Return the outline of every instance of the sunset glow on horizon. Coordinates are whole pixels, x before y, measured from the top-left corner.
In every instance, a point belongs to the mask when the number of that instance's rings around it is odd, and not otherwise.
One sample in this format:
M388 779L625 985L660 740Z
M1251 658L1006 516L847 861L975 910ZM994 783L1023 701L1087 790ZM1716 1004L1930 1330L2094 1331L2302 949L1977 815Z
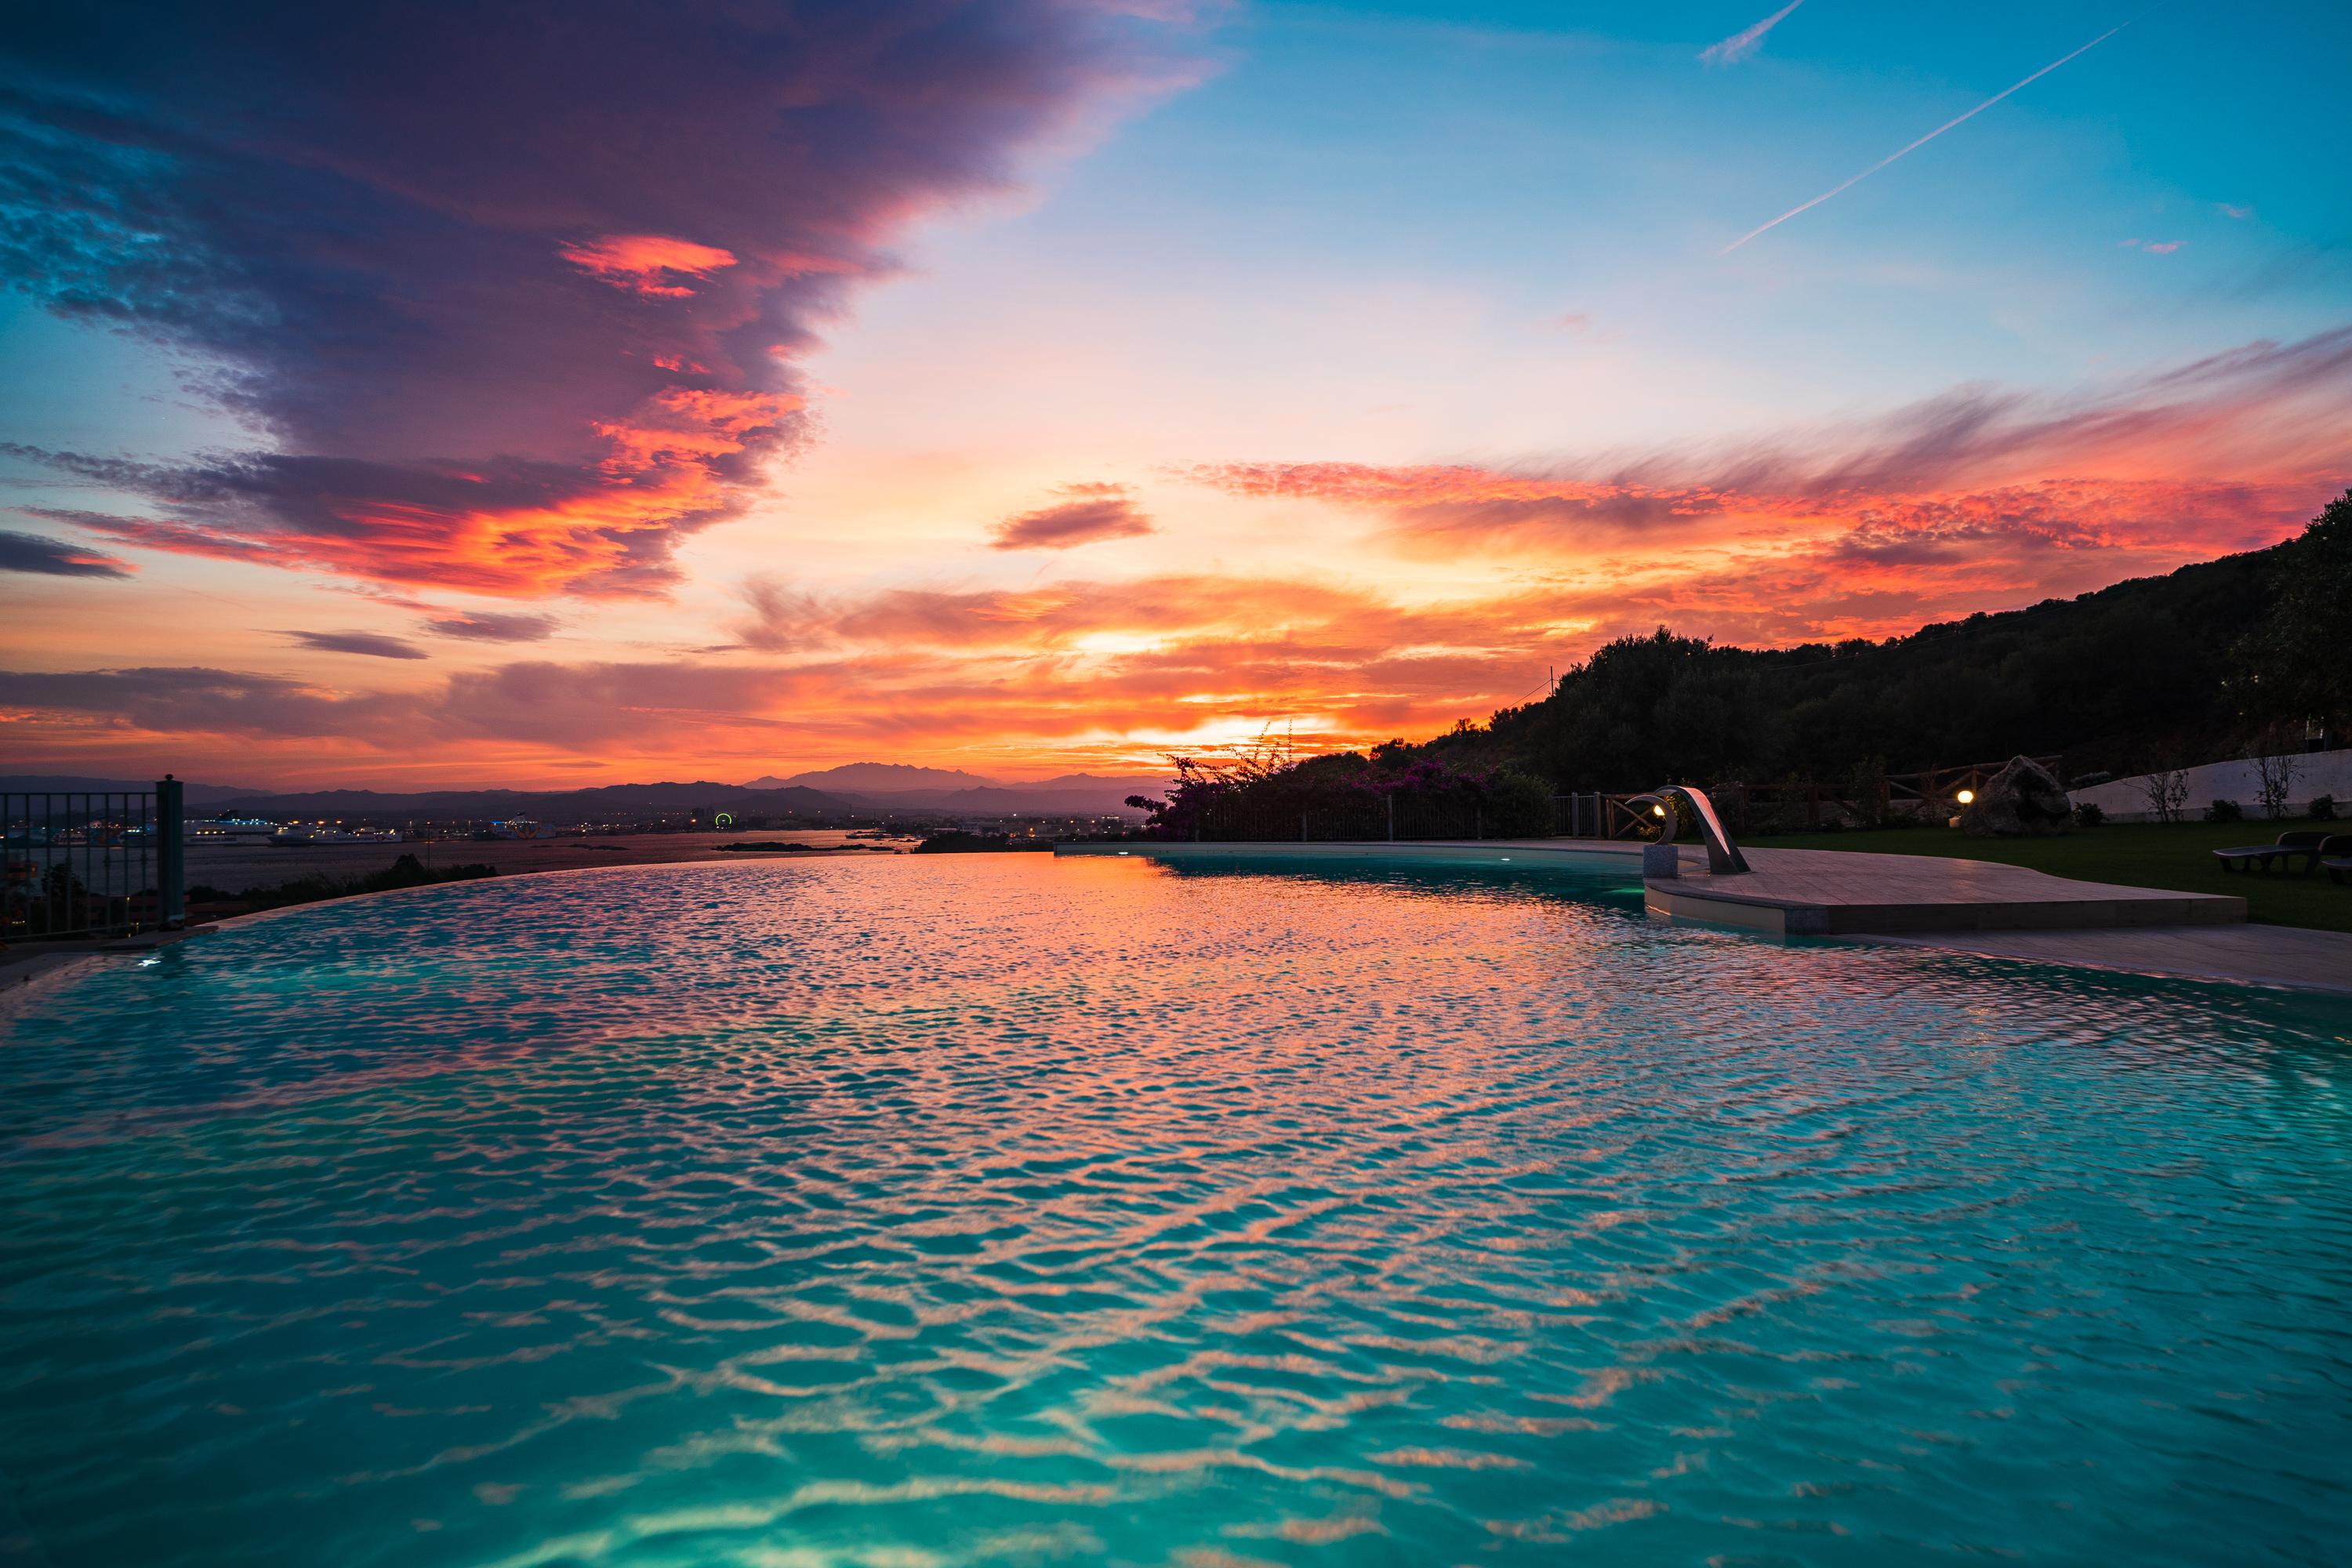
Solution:
M574 10L559 29L533 11L49 14L0 49L0 237L13 289L0 299L0 566L9 603L0 689L11 771L364 788L746 778L875 759L1016 778L1149 770L1165 755L1280 731L1312 749L1435 733L1532 697L1598 645L1655 626L1756 647L1894 636L2277 542L2352 480L2352 252L2333 77L2352 39L2343 9L1988 5L1931 16L1832 3L1340 7L1006 4Z

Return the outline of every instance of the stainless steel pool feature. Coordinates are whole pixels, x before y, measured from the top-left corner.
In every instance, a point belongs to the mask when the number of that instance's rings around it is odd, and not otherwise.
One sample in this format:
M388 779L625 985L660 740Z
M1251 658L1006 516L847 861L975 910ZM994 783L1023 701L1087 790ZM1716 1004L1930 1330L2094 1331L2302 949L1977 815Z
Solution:
M1750 869L1743 855L1729 838L1706 794L1694 786L1668 785L1628 802L1629 806L1655 802L1664 823L1657 845L1671 845L1675 838L1681 813L1674 807L1677 800L1687 805L1699 828L1707 854L1710 872L1717 875L1745 873Z

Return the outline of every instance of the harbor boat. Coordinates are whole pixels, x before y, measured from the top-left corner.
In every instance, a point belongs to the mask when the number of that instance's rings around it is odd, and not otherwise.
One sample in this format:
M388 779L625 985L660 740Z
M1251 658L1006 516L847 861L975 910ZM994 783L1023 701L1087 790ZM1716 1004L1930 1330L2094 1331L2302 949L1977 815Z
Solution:
M257 819L224 818L215 820L189 821L184 826L184 841L189 845L254 845L270 842L280 829L278 823Z

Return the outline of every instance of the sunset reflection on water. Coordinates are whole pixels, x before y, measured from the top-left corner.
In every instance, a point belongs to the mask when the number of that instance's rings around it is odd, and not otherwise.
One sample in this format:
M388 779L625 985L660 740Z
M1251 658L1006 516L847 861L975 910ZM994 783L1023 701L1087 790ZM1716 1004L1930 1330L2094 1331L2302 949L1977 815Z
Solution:
M2352 1529L2352 1506L2311 1458L2352 1447L2347 1009L2344 1004L1656 925L1621 876L1458 868L1199 865L1019 855L679 867L508 879L306 910L84 976L20 1006L0 1051L0 1473L52 1563L611 1563L1554 1561L1564 1543L1607 1561L1932 1562L2012 1552L2032 1562L2312 1555Z

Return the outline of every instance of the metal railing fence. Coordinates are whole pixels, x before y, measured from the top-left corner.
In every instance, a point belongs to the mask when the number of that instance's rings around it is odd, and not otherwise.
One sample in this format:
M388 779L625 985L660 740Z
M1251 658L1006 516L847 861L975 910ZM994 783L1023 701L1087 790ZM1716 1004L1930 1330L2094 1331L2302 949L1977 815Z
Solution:
M1650 840L1657 837L1661 826L1654 812L1631 803L1647 797L1633 792L1582 792L1552 796L1552 837L1630 840Z
M184 847L181 785L168 777L148 791L0 792L0 941L110 935L179 925L184 918Z
M1454 798L1391 795L1297 802L1229 800L1210 802L1202 808L1186 836L1202 842L1352 842L1456 840L1571 837L1653 837L1656 828L1626 805L1631 795L1594 795L1541 799Z
M1391 794L1309 800L1225 799L1206 803L1185 836L1203 841L1307 842L1559 837L1649 841L1660 834L1655 806L1645 793L1594 791L1551 795L1539 808L1521 800ZM2006 763L1979 763L1829 784L1794 778L1775 784L1719 782L1707 786L1727 827L1734 833L1784 832L1880 823L1906 816L1925 820L1958 808L1958 793L1980 790ZM2059 757L2032 759L2056 772Z
M1727 823L1740 832L1799 832L1832 826L1870 826L1895 820L1933 821L1961 809L1960 794L1980 792L2008 763L2004 761L1970 763L1831 783L1798 778L1771 783L1717 782L1709 791ZM2054 774L2061 771L2061 756L2030 758Z

